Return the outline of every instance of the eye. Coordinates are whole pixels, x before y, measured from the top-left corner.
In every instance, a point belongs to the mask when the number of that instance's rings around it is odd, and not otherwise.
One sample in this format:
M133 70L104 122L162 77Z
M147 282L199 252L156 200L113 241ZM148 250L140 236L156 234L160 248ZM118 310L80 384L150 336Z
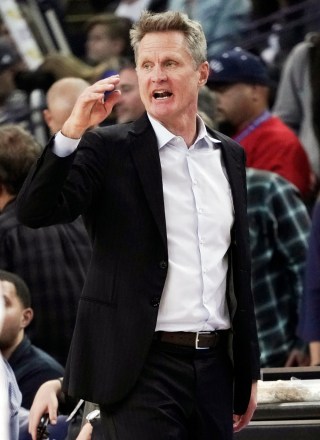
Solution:
M144 64L143 62L142 69L146 71L150 71L152 67L152 64L148 62L145 62Z
M122 85L124 86L120 87L121 92L126 93L128 93L132 91L133 89L133 87L129 85Z
M170 68L176 66L177 63L175 61L169 60L168 61L167 60L165 64L166 66L166 67Z

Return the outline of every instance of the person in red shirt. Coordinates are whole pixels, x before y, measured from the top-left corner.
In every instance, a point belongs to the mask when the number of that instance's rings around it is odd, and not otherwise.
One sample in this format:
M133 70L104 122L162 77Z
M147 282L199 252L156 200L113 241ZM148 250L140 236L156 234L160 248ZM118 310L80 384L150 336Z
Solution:
M265 66L258 57L238 47L223 53L210 61L210 74L207 85L217 94L217 108L216 117L218 123L227 123L231 126L233 138L242 145L246 152L247 160L246 165L253 168L272 171L277 173L291 182L299 189L303 198L307 199L311 193L313 180L312 172L306 152L295 133L277 117L272 115L268 108L270 88L270 81Z

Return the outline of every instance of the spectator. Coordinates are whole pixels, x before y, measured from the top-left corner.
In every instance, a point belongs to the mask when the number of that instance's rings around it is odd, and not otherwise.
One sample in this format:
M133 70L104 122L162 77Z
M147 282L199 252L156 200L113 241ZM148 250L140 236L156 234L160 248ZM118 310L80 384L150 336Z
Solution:
M306 342L309 344L310 352L310 362L312 366L320 366L320 323L319 319L320 313L320 274L319 270L320 266L320 199L318 199L314 207L312 219L312 224L309 243L306 266L305 286L302 301L300 313L300 319L298 331L299 336Z
M0 434L0 438L4 440L31 440L31 437L28 432L28 425L29 411L21 406L22 395L19 389L15 375L9 363L3 357L0 350ZM57 440L65 440L67 423L66 422L66 417L58 416L56 425L54 427L50 427L50 435ZM5 315L5 310L3 294L3 284L0 282L0 338L1 334L2 321Z
M65 77L53 83L53 84L49 89L46 95L46 100L47 108L43 111L44 119L50 130L51 134L57 133L61 128L66 119L68 118L76 101L80 94L89 84L86 80L75 77Z
M0 351L0 431L1 439L18 440L19 430L19 410L22 397L20 392L13 372L9 364L2 356ZM2 329L5 313L5 309L3 291L2 285L0 283L0 337Z
M278 116L290 127L297 133L307 153L315 175L319 182L320 176L320 125L319 121L320 95L319 69L320 65L320 33L309 35L305 40L294 47L288 57L284 66L277 92L273 112Z
M9 440L18 440L19 436L19 412L21 404L21 394L18 387L14 374L10 366L0 353L0 369L2 376L2 380L0 383L2 385L1 390L1 401L4 396L4 404L9 406L6 408L4 408L4 416L5 414L4 426L1 426L0 431L7 437L1 437Z
M303 280L307 248L307 242L310 226L310 219L305 206L296 188L292 184L275 173L247 168L248 213L252 262L252 287L254 299L259 343L261 355L261 367L287 367L308 365L308 359L304 345L296 335L299 308L303 289Z
M8 42L3 40L3 37L0 41L0 126L9 123L18 123L26 129L32 131L32 126L30 116L30 111L28 97L24 91L17 88L15 81L16 72L15 67L21 63L20 58Z
M32 72L30 75L32 81L33 75L42 74L46 74L51 77L51 81L45 92L57 80L67 77L79 77L91 83L100 79L107 70L113 70L118 68L119 64L118 60L106 60L94 66L88 64L77 57L58 53L50 54L44 57L44 61L39 67L36 72Z
M250 0L197 0L193 1L177 0L168 0L168 9L173 10L178 10L186 13L191 18L197 20L202 24L206 37L208 48L208 58L215 56L225 50L231 49L237 42L244 31L250 16L251 6Z
M217 98L217 109L216 116L218 123L227 122L231 125L233 138L243 146L247 157L247 166L254 168L276 172L297 186L305 200L310 196L312 185L312 174L307 156L299 140L292 130L288 127L278 118L270 114L268 107L269 79L266 69L261 61L255 56L239 48L236 48L210 60L211 72L207 85L216 92Z
M94 65L114 59L118 60L123 57L128 57L132 56L132 50L130 45L129 32L132 23L130 19L123 17L119 17L113 14L99 14L90 18L86 24L86 44L85 42L86 53L85 57L87 62Z
M5 438L3 439L9 438L9 393L3 391L7 390L8 385L7 384L6 372L5 363L3 360L1 353L0 354L0 389L3 390L0 394L0 438ZM0 336L3 323L4 315L4 300L2 292L1 285L0 286Z
M4 357L9 363L14 372L20 390L22 394L22 407L29 409L36 393L41 384L51 379L63 376L64 370L61 365L45 352L32 345L30 339L25 335L25 330L33 319L33 311L31 307L31 299L29 289L21 278L14 274L0 270L0 281L5 301L5 317L0 339L0 349Z
M134 64L127 64L122 67L119 72L120 82L118 88L121 92L118 102L115 107L115 111L116 119L117 123L124 123L133 121L137 119L142 115L145 109L140 97L138 80L137 75Z
M258 31L257 40L263 41L262 46L260 43L260 48L251 46L249 41L250 48L257 50L260 54L261 58L267 63L274 78L278 79L283 66L284 61L293 47L301 41L308 32L319 29L319 13L317 9L318 4L316 0L270 0L267 2L264 0L251 0L252 6L252 20L258 20L259 26L254 30ZM248 39L255 40L249 25L249 32Z
M62 391L61 380L56 379L47 382L41 385L36 395L30 410L29 419L29 431L31 434L33 440L37 440L37 429L40 419L43 414L49 414L50 424L55 426L59 418L58 415L58 409L60 414L65 414L69 413L74 409L78 402L65 396ZM101 426L99 418L93 425L87 423L85 418L92 410L97 409L96 405L87 403L87 410L84 411L82 421L82 416L78 417L82 410L83 404L82 402L79 410L73 416L69 424L66 440L83 440L104 440L105 438L101 430ZM72 423L76 417L76 424Z
M17 194L31 166L40 154L41 148L28 133L17 125L0 126L0 268L18 274L27 284L32 294L33 307L36 318L30 325L27 332L34 344L49 353L64 367L69 348L75 320L77 305L91 253L91 249L82 220L78 218L69 224L60 224L35 230L24 226L17 219L15 210Z

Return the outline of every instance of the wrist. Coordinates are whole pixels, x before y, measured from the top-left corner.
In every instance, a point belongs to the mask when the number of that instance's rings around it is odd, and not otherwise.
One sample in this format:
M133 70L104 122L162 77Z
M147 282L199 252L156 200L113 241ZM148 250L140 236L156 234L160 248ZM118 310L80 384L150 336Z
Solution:
M66 122L63 126L61 130L62 135L68 138L77 140L81 138L85 130L83 130L79 127L74 127L73 125L71 126Z

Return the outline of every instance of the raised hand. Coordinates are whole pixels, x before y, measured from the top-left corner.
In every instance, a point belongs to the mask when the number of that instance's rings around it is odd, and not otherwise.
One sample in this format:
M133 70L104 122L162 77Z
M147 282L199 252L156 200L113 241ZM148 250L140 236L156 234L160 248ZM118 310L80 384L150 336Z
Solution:
M65 136L70 138L79 139L87 129L101 123L111 112L113 107L119 99L120 93L116 88L120 80L118 75L114 75L99 81L86 88L78 98L69 118L67 119L62 128L62 132ZM105 99L105 92L112 92L108 93Z

